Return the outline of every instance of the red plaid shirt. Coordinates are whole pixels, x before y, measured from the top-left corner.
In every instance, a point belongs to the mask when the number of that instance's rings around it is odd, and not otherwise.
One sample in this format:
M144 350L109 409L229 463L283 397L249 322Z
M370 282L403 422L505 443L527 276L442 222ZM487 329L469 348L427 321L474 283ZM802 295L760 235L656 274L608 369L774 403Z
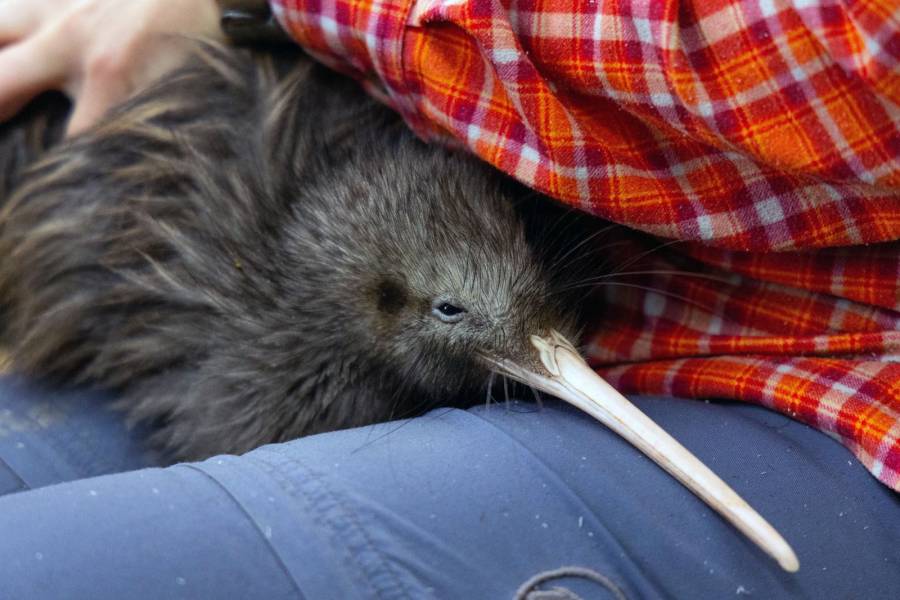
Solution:
M648 255L641 268L655 273L619 277L630 286L606 286L608 322L600 320L587 340L589 356L601 374L624 392L741 399L773 407L841 439L883 483L900 491L900 94L900 9L894 0L702 0L272 0L282 25L316 57L364 81L369 89L394 106L423 138L456 142L535 189L617 223L678 242Z

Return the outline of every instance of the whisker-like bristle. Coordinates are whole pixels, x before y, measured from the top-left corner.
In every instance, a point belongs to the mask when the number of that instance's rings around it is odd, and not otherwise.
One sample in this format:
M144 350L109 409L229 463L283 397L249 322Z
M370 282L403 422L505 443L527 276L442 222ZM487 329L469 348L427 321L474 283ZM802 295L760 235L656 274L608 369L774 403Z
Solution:
M492 397L492 392L495 378L497 374L493 369L489 374L486 388L485 407L489 408L491 404L493 396Z
M619 282L613 282L603 282L581 285L569 286L557 291L557 293L569 292L578 289L586 288L592 290L601 287L619 287L636 289L659 294L666 297L678 300L706 312L713 312L713 308L691 299L685 296L657 288L635 284Z
M505 374L501 374L503 385L505 404L508 411L510 403L510 398L508 386L508 378Z

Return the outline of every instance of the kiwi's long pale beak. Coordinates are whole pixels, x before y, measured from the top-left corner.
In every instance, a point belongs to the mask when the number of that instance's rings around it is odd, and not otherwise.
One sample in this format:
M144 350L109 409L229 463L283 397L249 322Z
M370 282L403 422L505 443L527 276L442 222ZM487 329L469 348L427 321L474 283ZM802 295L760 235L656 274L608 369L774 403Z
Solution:
M793 550L777 531L726 484L690 452L595 373L586 363L571 343L555 330L548 337L532 336L531 339L549 376L541 375L508 360L489 359L500 372L568 402L591 415L627 440L682 483L775 559L785 571L796 572L799 568L799 562Z

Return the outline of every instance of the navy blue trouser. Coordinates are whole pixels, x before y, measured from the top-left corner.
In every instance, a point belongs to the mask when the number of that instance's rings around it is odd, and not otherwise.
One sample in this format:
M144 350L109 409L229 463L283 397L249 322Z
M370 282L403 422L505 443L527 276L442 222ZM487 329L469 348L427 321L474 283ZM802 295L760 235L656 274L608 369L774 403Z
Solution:
M118 414L107 410L96 393L57 393L8 378L0 380L0 541L0 595L1 599L210 598L272 599L439 598L741 598L900 598L900 500L873 479L843 447L823 434L758 407L642 397L636 403L716 471L781 531L800 556L801 572L789 575L652 463L593 420L555 402L540 410L528 403L432 412L421 418L323 435L259 449L241 457L226 456L160 469L140 444L141 431L127 431Z

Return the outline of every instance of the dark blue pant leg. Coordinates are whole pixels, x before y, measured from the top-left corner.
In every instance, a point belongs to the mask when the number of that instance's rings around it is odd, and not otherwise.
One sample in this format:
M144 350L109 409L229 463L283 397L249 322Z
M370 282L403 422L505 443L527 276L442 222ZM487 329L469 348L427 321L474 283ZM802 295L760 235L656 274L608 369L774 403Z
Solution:
M136 469L157 464L156 456L140 444L142 429L128 430L120 414L109 409L102 394L79 390L65 391L48 388L13 376L0 376L0 495L81 478Z
M875 482L845 449L826 436L770 412L750 406L706 404L692 401L640 399L638 404L728 481L784 534L800 556L801 572L787 574L643 456L590 419L555 403L536 413L531 405L433 412L419 419L329 434L260 449L242 457L220 457L198 464L146 470L64 484L0 498L0 580L7 598L511 598L529 578L566 566L602 577L628 598L732 598L867 598L896 597L900 588L897 543L900 538L900 505L896 495ZM616 598L602 583L579 576L551 580L544 587L563 586L585 598Z

